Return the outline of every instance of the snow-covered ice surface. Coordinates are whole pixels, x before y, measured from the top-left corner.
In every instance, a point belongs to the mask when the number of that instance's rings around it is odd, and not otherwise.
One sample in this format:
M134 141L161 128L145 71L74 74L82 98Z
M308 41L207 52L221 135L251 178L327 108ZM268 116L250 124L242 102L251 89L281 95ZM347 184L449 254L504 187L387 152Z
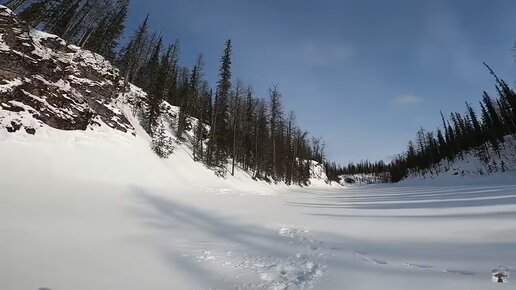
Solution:
M513 287L512 280L502 286L491 282L491 270L502 268L514 277L516 265L516 178L501 182L492 176L470 185L442 185L432 182L414 184L357 186L344 188L314 187L310 188L275 186L253 181L241 171L235 177L219 178L201 164L193 162L187 149L178 145L169 160L160 159L149 150L148 140L141 137L141 128L136 126L138 138L106 127L106 131L68 132L42 128L34 137L21 132L11 134L0 132L0 289L18 290L48 288L54 290L235 289L494 289L501 286Z

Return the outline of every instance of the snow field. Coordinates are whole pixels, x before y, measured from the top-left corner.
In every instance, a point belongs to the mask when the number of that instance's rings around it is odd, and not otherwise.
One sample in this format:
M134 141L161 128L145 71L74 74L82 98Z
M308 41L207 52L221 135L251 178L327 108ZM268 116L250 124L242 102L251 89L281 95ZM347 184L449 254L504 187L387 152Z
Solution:
M134 125L136 136L111 129L104 125L82 132L65 132L42 126L34 136L21 132L12 133L0 132L0 268L0 289L122 289L126 290L155 289L412 289L494 289L497 285L491 282L491 269L502 268L514 275L516 256L516 179L488 176L463 185L431 180L389 185L331 187L324 183L307 188L274 185L253 181L248 173L238 170L235 177L220 178L202 164L193 162L188 146L178 143L170 159L160 159L149 148L149 139L131 114L130 109L121 104L120 108Z

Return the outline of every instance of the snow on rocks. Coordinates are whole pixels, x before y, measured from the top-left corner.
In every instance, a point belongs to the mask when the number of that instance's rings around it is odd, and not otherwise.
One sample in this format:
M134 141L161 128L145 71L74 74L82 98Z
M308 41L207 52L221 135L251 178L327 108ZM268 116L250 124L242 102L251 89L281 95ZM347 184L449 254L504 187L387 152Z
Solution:
M0 51L9 51L9 46L7 46L3 40L3 34L0 33Z
M3 5L0 5L0 15L5 15L10 16L14 15L14 14L11 9L10 9L7 7Z
M326 169L324 165L314 160L310 160L310 165L309 163L310 169L310 176L309 181L310 185L320 187L331 187L332 183L328 178L326 174ZM335 183L336 186L339 183Z
M104 124L113 129L125 132L134 133L134 128L124 115L117 111L117 98L127 90L116 69L106 60L101 56L74 46L68 46L65 41L57 36L33 29L17 19L11 11L2 6L0 10L0 94L0 122L3 128L23 128L22 124L16 120L26 119L31 117L53 128L65 130L85 130L93 124ZM100 118L101 123L97 122Z
M19 78L15 78L11 80L6 80L4 84L0 84L0 93L4 93L11 92L14 88L19 86L23 84L22 80Z

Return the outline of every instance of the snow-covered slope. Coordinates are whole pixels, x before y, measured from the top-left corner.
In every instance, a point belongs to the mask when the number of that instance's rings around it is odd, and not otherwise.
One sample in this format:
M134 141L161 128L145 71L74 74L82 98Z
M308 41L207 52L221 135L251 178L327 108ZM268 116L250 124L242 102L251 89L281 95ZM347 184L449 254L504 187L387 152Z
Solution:
M499 152L495 152L492 148L488 152L487 156L483 150L472 150L463 154L462 158L458 158L452 161L444 160L429 170L422 173L412 173L405 179L400 182L403 184L416 184L421 183L434 184L449 184L492 183L510 183L516 179L516 140L513 136L507 135L503 143L501 143Z

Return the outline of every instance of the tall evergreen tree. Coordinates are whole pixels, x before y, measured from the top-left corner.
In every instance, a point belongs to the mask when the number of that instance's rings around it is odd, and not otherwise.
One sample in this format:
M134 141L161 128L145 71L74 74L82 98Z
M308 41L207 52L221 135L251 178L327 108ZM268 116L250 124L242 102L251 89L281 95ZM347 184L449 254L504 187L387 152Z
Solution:
M149 20L149 14L145 19L138 27L131 37L129 42L127 46L122 50L123 54L121 58L121 68L125 75L126 86L129 82L133 82L136 72L139 68L145 44L148 38Z
M276 157L277 159L276 144L279 124L282 116L282 107L280 99L281 95L278 90L275 84L273 87L269 89L269 95L270 117L270 125L271 131L270 129L271 137L270 135L271 145L271 154L272 158L271 160L272 178L276 181L276 172L277 168Z
M128 11L129 0L117 0L113 7L115 9L103 17L93 30L89 39L85 46L85 48L102 55L111 61L115 60L116 54L116 49L118 45L118 42L124 30Z
M152 135L153 130L157 124L157 120L160 114L160 106L162 101L160 92L151 90L152 85L149 85L146 90L152 92L148 95L147 102L147 124L148 122L147 132ZM159 76L160 70L160 57L161 51L162 39L160 38L157 45L155 47L149 62L147 66L148 76L149 79L154 81L154 83ZM158 87L155 83L153 87Z
M225 166L227 159L228 137L227 139L228 125L228 100L231 87L231 61L232 49L231 40L227 40L222 57L221 58L219 72L219 78L217 82L217 87L215 96L214 113L212 120L211 129L212 132L208 148L209 154L209 165L221 167Z
M196 63L192 69L188 82L188 86L185 88L186 90L184 98L182 100L180 108L178 124L178 131L177 129L178 138L182 139L183 135L186 125L186 121L187 115L194 115L198 118L198 107L200 106L199 102L200 88L202 81L204 66L204 58L202 54L199 54L197 58Z

